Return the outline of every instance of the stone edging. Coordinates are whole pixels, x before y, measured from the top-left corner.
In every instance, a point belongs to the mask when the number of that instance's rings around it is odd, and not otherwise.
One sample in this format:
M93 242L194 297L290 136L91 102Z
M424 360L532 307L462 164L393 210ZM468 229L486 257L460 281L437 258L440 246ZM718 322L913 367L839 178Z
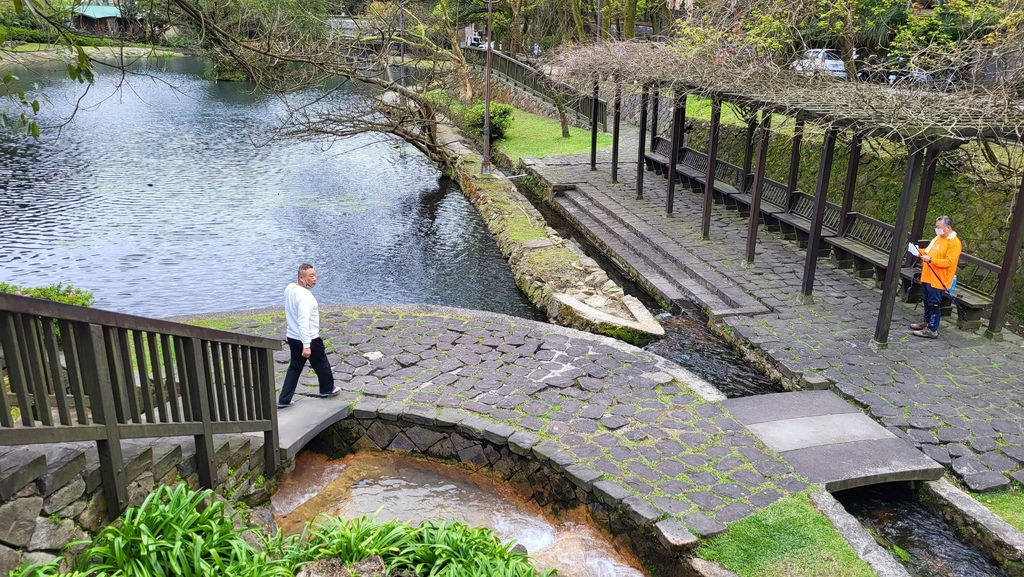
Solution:
M1014 576L1024 574L1024 533L1000 518L975 499L945 479L918 484L918 494L924 504L934 513L955 527L957 532L1005 567Z
M634 297L624 294L621 287L609 278L597 262L584 255L545 224L544 218L518 190L514 184L496 168L489 177L480 174L481 156L464 144L454 128L442 124L437 127L444 147L450 155L459 159L451 176L458 181L461 189L481 213L512 269L517 284L535 305L544 310L552 322L598 334L616 337L634 344L646 344L652 337L664 336L664 330L650 312Z
M505 424L493 422L457 409L426 410L422 407L407 406L366 397L353 405L350 415L325 430L318 438L329 452L352 450L386 450L403 451L456 462L474 471L485 470L497 475L524 496L542 506L556 511L585 506L593 520L617 537L625 537L634 551L646 559L656 558L658 564L679 564L699 540L676 519L660 519L659 511L615 482L598 480L603 473L574 461L573 456L533 432L517 431Z

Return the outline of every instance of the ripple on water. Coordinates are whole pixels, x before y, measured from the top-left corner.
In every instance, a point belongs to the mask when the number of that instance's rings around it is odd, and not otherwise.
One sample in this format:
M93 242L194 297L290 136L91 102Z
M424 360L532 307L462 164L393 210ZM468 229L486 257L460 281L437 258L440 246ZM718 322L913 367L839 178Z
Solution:
M64 282L95 291L99 308L155 316L281 305L283 286L293 280L298 263L313 262L320 272L317 293L321 303L420 302L495 311L531 318L540 316L515 286L512 274L475 207L422 155L397 149L378 135L361 135L330 148L287 138L258 149L251 140L264 140L287 109L280 99L255 94L245 84L209 82L201 78L202 64L183 57L131 80L130 89L116 90L112 73L102 70L71 125L45 132L40 141L0 135L0 175L5 175L0 206L0 281L35 285ZM40 123L54 125L75 105L82 87L59 72L28 71L20 75L27 85L38 82L51 105L40 112ZM347 106L353 97L342 90L327 98L331 105Z
M321 513L349 518L376 514L378 519L397 519L417 524L428 519L458 520L471 526L489 527L504 541L514 540L524 545L540 568L556 568L560 575L571 577L642 577L636 562L617 552L602 533L586 524L574 522L553 523L533 504L524 502L507 486L459 468L430 461L384 453L358 453L336 462L307 451L297 455L295 470L282 478L280 488L272 500L278 525L287 535L299 532L306 521ZM333 479L324 485L323 480L333 475Z

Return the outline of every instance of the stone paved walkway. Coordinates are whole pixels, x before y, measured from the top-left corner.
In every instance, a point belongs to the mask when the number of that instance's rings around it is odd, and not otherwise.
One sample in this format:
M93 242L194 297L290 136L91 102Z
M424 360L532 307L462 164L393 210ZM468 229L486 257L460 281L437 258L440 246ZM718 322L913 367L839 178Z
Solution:
M480 416L491 422L505 424L529 438L562 465L576 463L593 470L593 479L603 476L622 486L624 503L649 523L666 517L680 521L700 536L712 535L725 529L724 523L734 521L808 486L792 469L722 408L720 394L699 378L660 357L618 341L552 325L495 314L436 307L325 307L321 307L322 331L342 394L336 399L304 398L286 411L302 412L307 405L349 403L369 397L403 405L402 410L439 416L454 411ZM235 324L229 330L284 338L283 315L277 312L264 321ZM299 394L316 394L316 381L311 372L300 379ZM277 355L280 383L289 358L283 351Z
M769 310L723 315L724 328L761 351L783 373L796 381L814 375L826 377L842 395L865 408L876 420L947 467L973 490L992 490L1006 487L1012 478L1024 484L1024 356L1019 338L1008 333L1006 342L992 342L975 333L957 330L946 318L938 341L913 338L905 327L922 315L912 304L896 303L889 348L877 352L870 348L882 291L821 259L818 263L813 305L798 302L805 252L762 227L758 234L756 262L750 269L743 266L747 220L719 204L714 206L711 243L700 240L701 197L684 186L677 187L674 213L670 218L664 213L666 179L647 171L644 200L635 200L635 151L624 156L618 185L610 182L610 155L602 150L597 171L590 171L588 154L539 160L534 169L550 183L575 183L577 188L556 199L564 210L597 211L592 217L598 236L605 235L633 256L622 257L643 274L662 274L656 262L670 261L681 266L687 259L706 269L714 273L703 285L737 287ZM636 151L635 143L626 143L622 150Z

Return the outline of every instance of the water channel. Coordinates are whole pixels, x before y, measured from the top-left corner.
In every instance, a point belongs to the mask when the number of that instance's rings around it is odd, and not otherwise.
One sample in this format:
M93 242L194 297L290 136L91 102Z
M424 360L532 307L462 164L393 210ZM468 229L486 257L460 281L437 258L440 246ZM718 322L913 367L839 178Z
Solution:
M0 134L0 282L36 286L60 282L95 291L99 308L154 317L280 305L281 291L301 261L313 262L319 271L318 298L325 303L429 303L494 311L540 320L541 316L515 287L512 276L477 210L422 155L370 134L327 147L287 139L259 149L251 143L273 129L286 104L241 84L218 84L202 79L202 63L185 57L163 61L118 89L119 74L101 68L96 86L80 101L82 86L53 71L17 71L27 85L39 85L49 104L40 114L40 123L51 126L39 141ZM698 312L684 311L663 321L669 336L648 348L692 370L731 396L776 392L780 389L706 329ZM561 527L537 513L519 525L511 521L471 519L543 552L541 543L578 540L580 553L600 546L580 526ZM461 478L404 480L416 468L408 463L374 467L383 472L371 482L384 496L389 487L444 501L452 496L445 487ZM923 520L889 524L900 529L922 526L931 549L903 544L918 575L974 575L954 563L947 569L930 569L935 550L951 547ZM849 507L862 500L862 521L870 526L905 514L892 514L892 506L874 507L870 497L855 497ZM366 468L342 463L319 466L323 488ZM635 575L626 560L585 575ZM361 496L363 489L340 481L338 492ZM79 110L70 124L56 128L78 102ZM342 107L351 94L331 96ZM503 524L521 528L501 532Z
M396 519L416 524L429 519L456 520L475 527L489 527L504 542L514 541L525 546L535 564L542 569L555 568L562 577L643 577L638 562L610 545L610 538L585 522L586 511L568 515L570 520L555 520L547 516L536 506L519 498L505 485L456 467L422 459L386 453L356 453L339 460L331 460L312 451L304 451L297 454L295 470L282 478L273 500L274 515L279 527L287 534L300 533L305 523L320 513L350 518L373 516L379 520Z

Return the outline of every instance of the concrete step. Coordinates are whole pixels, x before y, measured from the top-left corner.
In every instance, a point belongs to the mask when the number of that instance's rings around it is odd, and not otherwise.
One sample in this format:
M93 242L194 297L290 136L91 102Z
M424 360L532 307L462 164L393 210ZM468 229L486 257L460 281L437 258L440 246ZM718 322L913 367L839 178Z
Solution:
M831 492L872 484L913 480L935 480L943 476L943 467L830 391L800 391L731 399L722 402L723 407L771 449L792 465L794 469L810 482L821 484Z
M652 250L672 261L692 279L702 284L714 293L731 308L747 311L767 312L768 308L710 265L683 247L659 229L633 216L615 201L600 192L589 190L574 192L574 200L581 203L583 198L591 204L588 208L598 221L606 222L611 219L625 227L642 243L644 253ZM746 312L736 314L752 314Z
M700 262L688 257L682 250L677 258L667 257L665 252L652 245L650 241L635 232L635 226L627 225L610 211L594 203L586 196L572 190L556 200L560 206L582 228L590 231L598 237L612 255L635 270L649 282L666 298L674 302L679 301L681 297L704 306L714 318L736 314L759 314L768 310L736 287L729 287L727 279ZM690 261L683 265L680 260Z

